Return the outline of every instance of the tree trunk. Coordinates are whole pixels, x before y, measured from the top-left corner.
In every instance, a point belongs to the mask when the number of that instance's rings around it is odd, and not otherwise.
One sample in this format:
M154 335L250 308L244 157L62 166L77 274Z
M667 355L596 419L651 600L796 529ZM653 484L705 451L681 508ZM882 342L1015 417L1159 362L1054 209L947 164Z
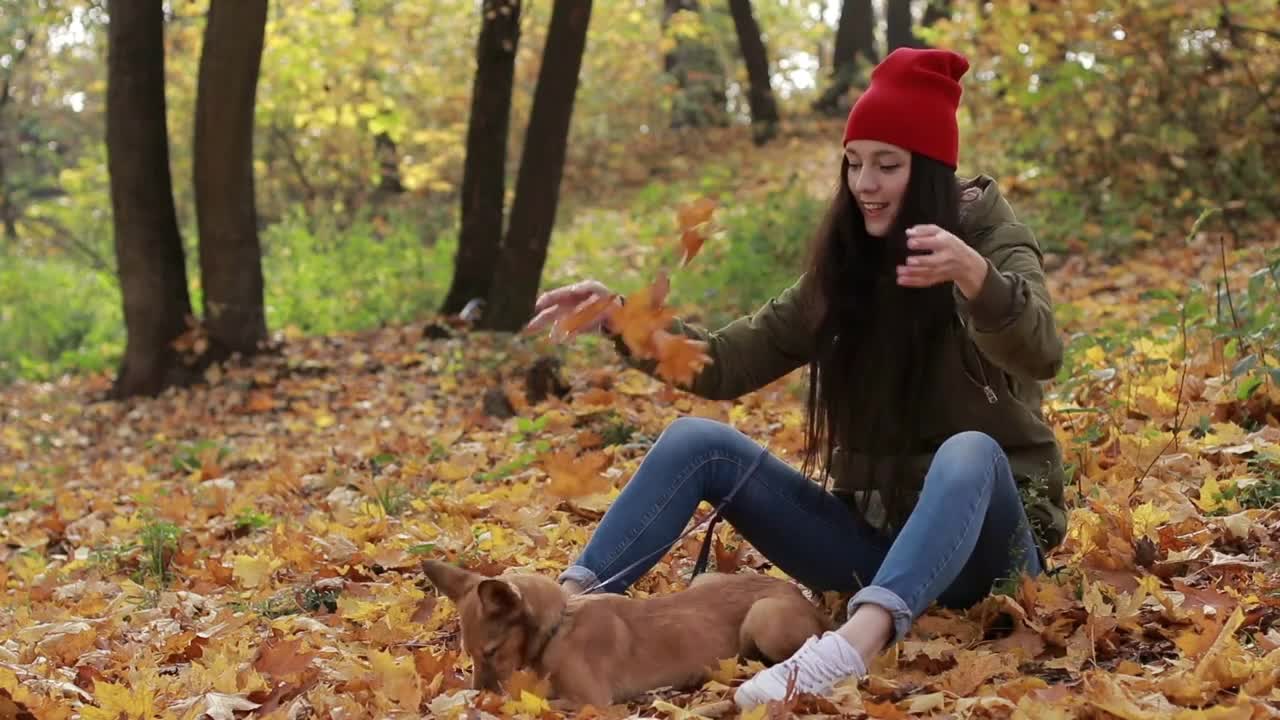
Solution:
M246 355L255 353L267 336L263 299L264 287L254 194L253 151L254 105L265 32L268 0L213 0L209 9L199 67L194 140L194 170L195 202L199 233L199 252L205 311L212 359L218 360L237 352Z
M106 134L115 248L127 335L125 354L111 393L115 396L154 395L168 386L183 384L188 378L172 342L185 331L191 310L185 271L185 259L172 193L167 134L164 76L163 10L161 0L113 0L109 3Z
M729 4L733 18L741 52L747 68L750 86L749 99L754 143L760 146L776 136L779 122L778 108L771 87L767 49L763 42L759 26L754 17L750 0L730 0Z
M930 27L939 21L950 18L952 11L952 4L951 0L927 0L925 10L921 22L922 27Z
M910 0L887 0L886 7L886 37L889 53L900 47L919 47L919 42L914 36L912 30L912 18L910 8Z
M848 104L841 101L858 77L860 62L873 67L879 60L874 34L875 18L871 0L844 0L835 38L830 83L813 105L815 110L832 116L843 116L848 110Z
M474 298L487 298L496 269L502 242L506 158L516 50L519 42L521 0L485 0L482 10L481 29L476 49L477 68L474 80L461 191L461 224L452 283L440 311L446 314L457 314Z
M402 194L405 190L400 175L398 165L398 148L395 142L387 132L380 132L374 137L375 156L379 164L380 176L380 182L376 189L376 193L381 196Z
M555 218L569 132L592 6L591 0L560 0L554 4L531 110L507 234L496 276L502 280L492 287L481 322L481 327L498 330L517 330L531 318Z
M678 36L674 40L674 45L664 56L664 69L676 85L672 98L671 128L728 126L725 69L714 46L705 39ZM702 12L698 0L663 0L662 28L665 33L673 16L681 10L698 14Z

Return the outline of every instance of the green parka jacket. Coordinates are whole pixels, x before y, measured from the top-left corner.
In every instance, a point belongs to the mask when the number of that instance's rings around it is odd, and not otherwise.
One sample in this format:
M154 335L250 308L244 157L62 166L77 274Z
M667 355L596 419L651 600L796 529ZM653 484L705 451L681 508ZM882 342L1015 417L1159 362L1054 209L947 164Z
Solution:
M961 181L961 237L989 261L982 292L970 302L956 290L957 314L941 348L936 373L924 395L918 453L903 459L912 476L922 482L936 450L951 435L969 430L987 433L1006 451L1039 547L1046 552L1063 541L1067 520L1063 500L1064 472L1060 447L1042 412L1043 393L1039 381L1054 378L1062 363L1063 350L1043 272L1041 252L1032 232L1018 220L992 178L980 176ZM801 293L802 278L753 313L712 332L676 319L673 330L707 342L711 361L685 390L709 399L732 399L753 391L808 363L815 352ZM840 449L831 468L833 492L849 498L867 487L868 456L857 447ZM620 338L614 343L631 365L652 375L655 362L631 358Z

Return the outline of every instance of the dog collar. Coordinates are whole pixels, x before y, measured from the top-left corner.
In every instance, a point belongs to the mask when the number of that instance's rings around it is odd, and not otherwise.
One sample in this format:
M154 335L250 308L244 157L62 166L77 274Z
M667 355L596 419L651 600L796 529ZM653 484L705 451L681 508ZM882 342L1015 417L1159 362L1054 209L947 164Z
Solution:
M539 665L546 650L549 645L562 626L566 618L567 608L563 608L557 618L540 638L538 642L533 647L533 651L526 656L526 664L535 667Z

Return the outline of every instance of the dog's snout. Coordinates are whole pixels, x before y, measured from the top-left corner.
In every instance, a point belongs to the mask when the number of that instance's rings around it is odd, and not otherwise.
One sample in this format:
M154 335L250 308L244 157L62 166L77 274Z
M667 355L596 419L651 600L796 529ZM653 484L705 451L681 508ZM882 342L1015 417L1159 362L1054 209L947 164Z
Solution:
M486 665L476 664L473 670L472 688L476 690L496 692L501 692L501 689L497 675L493 668Z

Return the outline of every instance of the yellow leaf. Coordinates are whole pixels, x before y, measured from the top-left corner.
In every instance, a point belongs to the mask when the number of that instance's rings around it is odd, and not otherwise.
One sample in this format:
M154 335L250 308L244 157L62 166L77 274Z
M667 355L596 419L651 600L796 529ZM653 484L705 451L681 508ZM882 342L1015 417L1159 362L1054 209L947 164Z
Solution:
M1149 501L1132 510L1131 517L1135 537L1149 537L1155 539L1155 532L1158 527L1170 520L1171 514L1167 511L1157 507Z
M375 688L379 688L384 695L395 702L403 709L416 711L422 700L421 679L417 672L412 656L394 657L389 652L373 650L370 654L372 673L372 683Z
M667 713L672 720L710 720L709 717L677 706L667 701L659 699L653 702L652 706L656 709Z
M735 658L726 658L719 661L718 667L711 673L710 679L727 686L731 684L737 673L738 664Z
M1205 478L1200 489L1199 496L1194 503L1204 512L1212 512L1223 505L1222 491L1215 477L1208 475Z
M503 711L513 715L522 715L539 716L545 712L550 712L551 708L547 700L527 690L521 690L519 700L508 700L503 706Z
M233 561L233 576L244 588L254 588L262 586L268 582L277 564L269 556L257 556L237 555Z
M85 720L149 720L157 713L154 690L146 687L133 688L120 684L99 681L94 684L94 692L96 707L86 705L81 708L81 717Z
M385 606L379 602L374 602L353 598L343 595L337 599L337 612L341 617L360 623L371 622L381 618L385 612Z

